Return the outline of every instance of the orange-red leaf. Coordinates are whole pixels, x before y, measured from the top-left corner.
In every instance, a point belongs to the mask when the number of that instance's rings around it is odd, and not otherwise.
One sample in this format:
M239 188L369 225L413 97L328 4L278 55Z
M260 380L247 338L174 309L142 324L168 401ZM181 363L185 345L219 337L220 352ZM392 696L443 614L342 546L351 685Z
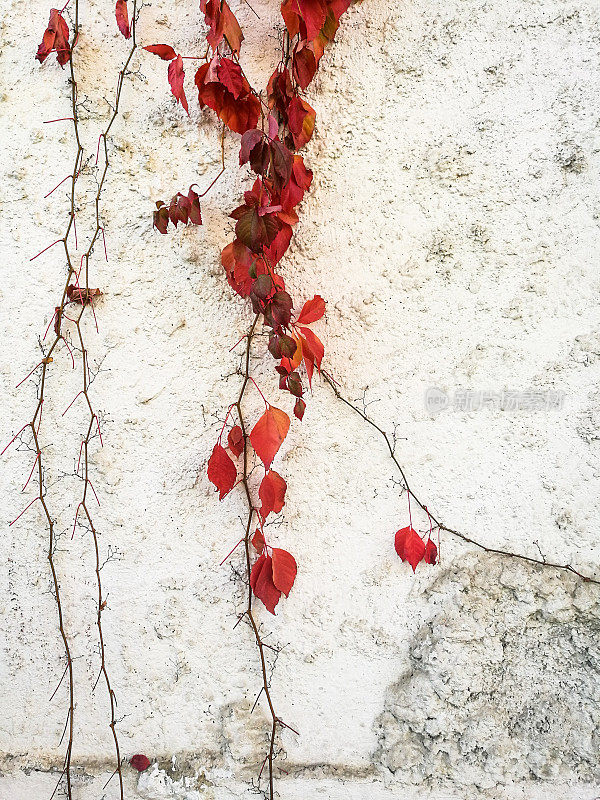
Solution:
M326 309L325 302L321 296L315 295L312 300L306 302L303 307L296 322L297 324L304 325L317 321L322 318Z
M181 104L189 115L188 105L184 89L184 81L185 73L183 69L183 63L181 55L177 55L175 59L171 61L168 67L168 79L171 89L173 95Z
M250 585L253 592L257 598L261 600L270 613L275 614L274 610L281 596L281 592L275 585L273 581L273 575L272 560L270 556L263 554L258 559L251 570L250 579Z
M303 343L303 355L306 363L307 359L316 363L319 371L320 371L322 359L324 355L324 346L318 337L308 328L301 327L300 332L304 338Z
M270 512L278 513L282 510L285 500L285 495L287 487L286 481L274 470L270 470L265 475L259 488L259 496L262 505L260 511L261 515L265 520Z
M237 470L234 463L223 447L218 442L214 448L208 463L208 467L207 472L209 480L216 486L219 491L219 499L222 500L231 490L235 484L237 476Z
M116 2L115 13L117 25L119 30L126 39L131 38L131 33L128 14L127 0L117 0Z
M233 454L237 457L244 451L244 439L242 430L240 426L236 425L229 431L228 438L228 445Z
M286 436L289 429L290 421L288 415L283 411L270 405L251 431L249 438L254 449L265 466L268 469Z
M272 548L272 568L273 582L276 588L288 596L294 582L297 572L297 565L293 556L285 550L278 548Z

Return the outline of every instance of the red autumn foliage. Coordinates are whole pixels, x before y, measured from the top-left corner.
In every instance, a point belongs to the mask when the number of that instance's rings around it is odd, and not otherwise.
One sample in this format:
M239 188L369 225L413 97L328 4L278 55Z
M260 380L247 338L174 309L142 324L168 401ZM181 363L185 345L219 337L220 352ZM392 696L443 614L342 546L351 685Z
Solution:
M267 469L268 469L285 438L289 429L290 421L288 415L283 411L270 405L257 422L251 432L249 437L253 448Z
M143 48L149 52L159 56L163 60L170 61L167 72L168 81L173 95L189 115L188 104L184 89L184 81L185 75L182 57L175 52L169 45L162 44L148 45Z
M70 60L69 29L67 23L59 10L53 8L50 12L49 22L37 51L36 58L42 64L52 52L56 52L57 61L62 67Z
M162 201L156 201L156 209L153 214L153 226L157 228L161 233L166 234L169 220L173 223L176 228L180 222L185 225L189 223L199 225L202 223L198 194L190 187L187 197L179 192L173 197L168 206Z
M215 485L219 492L219 500L222 500L231 490L235 484L237 477L237 469L234 463L224 448L218 442L214 447L210 458L208 462L208 467L207 472L209 480Z
M131 32L129 22L129 17L128 13L127 0L116 0L115 13L117 25L119 30L126 39L131 38Z
M255 596L262 601L268 611L273 614L282 593L288 596L296 577L297 569L295 560L289 552L279 548L272 548L272 557L263 552L253 566L250 576L250 586Z
M200 0L200 10L204 14L206 23L210 29L206 38L208 43L214 51L225 38L233 52L239 55L241 44L244 38L238 22L225 0Z
M248 130L256 127L260 113L260 102L258 98L252 91L238 64L227 58L215 56L211 62L201 66L196 73L195 79L200 107L207 106L217 113L218 117L233 131L242 134Z
M409 526L399 530L395 535L395 549L397 553L403 561L407 561L415 572L418 564L422 561L428 564L433 565L437 563L437 556L438 552L437 547L430 537L426 544L410 524Z

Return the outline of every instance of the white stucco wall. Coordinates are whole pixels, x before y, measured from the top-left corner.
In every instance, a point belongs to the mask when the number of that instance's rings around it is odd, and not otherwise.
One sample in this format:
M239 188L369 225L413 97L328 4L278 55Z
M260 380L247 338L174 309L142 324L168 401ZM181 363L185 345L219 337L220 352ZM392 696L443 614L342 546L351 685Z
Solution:
M600 371L599 248L600 11L593 0L368 0L350 10L309 94L319 126L305 156L316 176L283 271L295 295L320 293L329 301L327 321L319 324L330 369L352 399L366 393L370 415L400 436L397 450L415 488L446 523L492 546L548 557L598 575ZM393 535L408 519L381 442L317 380L302 426L294 424L276 463L288 482L288 504L272 539L293 551L300 565L295 588L274 617L259 616L282 646L272 690L282 717L302 734L282 733L281 798L506 798L591 800L599 795L600 591L568 576L487 556L445 537L441 565L412 572L393 553ZM141 778L126 768L128 798L244 798L265 744L266 719L260 708L249 715L259 683L255 646L243 625L233 630L243 591L222 559L239 537L243 502L235 492L219 505L204 474L224 409L238 391L237 356L228 350L243 333L250 316L224 280L219 260L246 177L237 167L238 136L226 137L227 171L203 205L204 227L161 236L151 230L151 206L195 181L206 186L219 169L219 132L209 111L185 115L168 93L165 64L145 53L114 130L113 164L103 202L109 261L97 250L91 282L105 293L97 308L100 333L88 328L91 357L103 365L92 391L103 418L104 446L91 459L102 545L119 551L102 573L109 604L104 619L109 664L119 703L121 747L126 758L141 751L158 763ZM31 263L29 258L63 233L68 205L63 189L42 198L71 168L73 150L68 124L42 121L69 115L65 71L32 59L48 16L48 4L5 1L2 19L2 198L0 310L0 439L6 443L32 412L36 386L14 387L39 359L36 340L50 320L64 270L58 247ZM0 798L43 800L53 791L63 751L58 745L66 713L64 692L47 702L64 668L45 551L46 529L35 507L12 528L7 525L34 495L19 493L33 459L12 448L0 469ZM52 368L45 443L52 508L65 535L57 559L75 660L77 799L115 798L116 786L101 789L113 767L103 686L91 691L98 670L91 543L82 530L70 539L77 485L71 477L84 418L78 405L60 417L79 387L64 353ZM126 46L114 27L112 3L82 2L78 73L89 111L83 130L88 153L95 151L99 126ZM548 410L427 410L423 395L433 385L453 396L458 390L562 392L564 405ZM192 55L201 47L198 5L157 1L141 11L140 43L167 42ZM244 3L232 4L246 32L245 67L262 86L276 63L277 2L253 2L259 21ZM281 404L268 355L254 366L271 399ZM86 209L82 195L78 234L85 240Z

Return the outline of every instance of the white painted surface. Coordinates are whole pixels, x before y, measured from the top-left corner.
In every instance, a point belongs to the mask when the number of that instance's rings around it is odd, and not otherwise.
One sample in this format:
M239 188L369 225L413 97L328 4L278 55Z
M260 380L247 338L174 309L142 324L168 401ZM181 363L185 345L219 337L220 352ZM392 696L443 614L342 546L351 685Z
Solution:
M284 272L295 296L320 293L329 300L327 323L320 323L330 368L352 398L366 393L371 415L402 438L397 449L416 490L446 522L492 546L545 555L593 573L598 561L600 318L598 307L600 18L596 2L437 0L368 1L350 10L310 92L319 128L305 155L316 176ZM277 463L289 486L284 522L271 535L295 553L300 567L295 589L274 618L260 617L283 649L272 684L278 710L302 735L283 733L290 777L279 784L284 798L461 798L469 796L590 800L600 794L598 754L598 592L554 573L500 564L444 539L442 566L413 573L394 556L393 533L408 520L381 443L318 382L302 425L294 424ZM265 717L247 714L259 685L255 648L242 626L232 630L242 600L230 568L218 564L240 536L241 496L218 503L205 477L205 464L226 407L238 390L237 357L228 350L244 332L249 313L226 285L217 256L233 231L227 215L237 203L246 177L236 168L238 137L226 137L227 172L203 205L204 227L163 237L151 231L151 207L194 181L206 186L219 169L218 129L209 111L186 117L168 94L165 63L144 54L140 76L123 93L124 116L114 128L113 165L103 203L109 262L97 251L92 280L106 295L98 306L99 336L88 327L91 354L104 367L92 389L104 414L104 448L94 454L92 468L103 547L120 551L102 572L109 601L105 621L110 669L119 700L121 746L125 757L140 751L175 770L127 776L129 798L243 798L265 742ZM30 263L29 258L63 233L68 205L63 189L42 198L70 170L73 150L68 125L42 121L69 115L65 71L33 60L49 9L37 0L26 10L8 0L3 13L1 166L3 177L0 372L2 442L23 424L36 401L34 385L13 388L39 359L36 345L57 301L63 267L58 248ZM64 693L47 702L63 670L45 552L46 532L35 508L11 529L7 524L34 495L18 495L31 465L31 455L11 449L0 473L1 543L0 798L49 797L63 751L58 745L65 717ZM91 545L83 530L70 540L77 485L65 477L50 487L49 499L65 536L58 561L76 663L78 800L116 796L113 783L103 792L112 757L103 687L91 693L98 666ZM84 126L86 152L92 153L125 47L113 23L111 5L82 4L78 75L90 110ZM45 440L51 482L74 468L84 417L78 405L60 417L79 387L64 353L52 368ZM432 385L447 391L563 391L564 407L545 411L455 410L429 415L423 396ZM141 12L140 43L168 42L191 55L201 47L197 6L159 2ZM273 30L277 2L235 8L247 33L245 64L255 83L263 86L277 59ZM268 355L254 366L269 397L281 406ZM82 195L78 234L84 242L89 210Z

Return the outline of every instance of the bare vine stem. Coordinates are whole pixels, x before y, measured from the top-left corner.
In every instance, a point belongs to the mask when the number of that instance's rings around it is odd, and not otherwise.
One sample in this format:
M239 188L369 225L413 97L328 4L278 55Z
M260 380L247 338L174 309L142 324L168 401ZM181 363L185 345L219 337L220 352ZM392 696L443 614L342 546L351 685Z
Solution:
M438 519L418 497L410 487L405 471L395 454L394 439L363 411L342 395L338 387L329 375L323 372L324 379L334 392L335 396L362 418L369 425L376 430L385 442L391 459L400 473L404 489L407 493L428 516L439 531L445 532L485 552L507 557L514 558L527 562L570 573L589 583L600 585L600 580L582 573L569 564L564 564L551 561L544 558L539 559L520 553L490 547L448 526Z
M84 515L92 535L95 558L95 572L97 588L97 604L96 619L101 663L98 679L103 675L110 704L110 727L114 743L116 767L114 772L119 778L120 800L124 798L120 751L116 727L116 697L110 681L106 660L105 641L102 625L102 613L107 604L103 596L98 535L89 506L88 488L97 497L89 475L89 448L91 442L97 435L102 443L99 419L90 399L89 388L93 378L90 372L88 353L82 330L82 321L87 305L93 310L93 299L96 293L89 285L89 261L100 234L105 235L101 223L100 200L110 162L108 151L108 135L118 115L123 83L136 48L137 0L134 0L131 31L131 47L118 77L114 104L110 118L98 141L97 164L101 140L103 144L104 167L97 182L97 189L94 200L95 214L95 228L88 247L81 259L78 270L73 262L68 241L72 228L75 235L75 248L77 248L75 199L77 180L84 166L83 158L84 150L80 137L78 92L73 57L79 36L79 0L75 0L72 40L70 45L69 76L73 129L76 146L76 153L72 172L65 180L70 179L68 223L63 237L54 243L63 242L67 271L60 302L56 308L53 319L55 335L38 367L42 367L38 392L38 400L33 417L9 444L30 428L35 459L31 475L37 466L38 493L31 505L38 499L42 506L49 532L48 556L58 614L59 629L63 643L67 663L54 695L67 674L69 705L63 736L69 731L62 771L52 795L54 797L64 777L67 800L72 800L72 782L71 765L74 735L75 696L72 653L65 627L60 585L54 557L56 545L56 522L48 507L44 482L44 465L40 435L43 407L46 397L46 381L53 354L62 341L76 365L67 337L62 330L64 320L72 321L77 332L78 346L73 347L81 354L82 388L70 405L82 395L89 411L89 419L85 435L82 439L76 473L83 482L83 492L75 513L74 533L80 513ZM72 319L64 313L69 302L81 303L81 309ZM84 287L79 283L85 261ZM45 249L32 258L37 258Z
M251 564L250 541L251 528L255 510L248 482L249 473L248 464L248 435L242 405L247 386L251 379L250 372L250 361L252 341L260 314L256 314L246 337L246 347L243 359L243 377L239 395L235 405L242 431L244 444L243 459L243 469L241 481L245 491L248 508L248 514L244 539L246 574L246 578L248 585L248 595L246 608L243 616L247 617L252 630L259 653L263 685L261 690L265 695L271 717L271 731L268 750L263 764L268 763L269 800L274 800L274 789L273 766L276 730L278 724L283 725L276 713L271 695L263 641L253 613L253 598L250 583Z

